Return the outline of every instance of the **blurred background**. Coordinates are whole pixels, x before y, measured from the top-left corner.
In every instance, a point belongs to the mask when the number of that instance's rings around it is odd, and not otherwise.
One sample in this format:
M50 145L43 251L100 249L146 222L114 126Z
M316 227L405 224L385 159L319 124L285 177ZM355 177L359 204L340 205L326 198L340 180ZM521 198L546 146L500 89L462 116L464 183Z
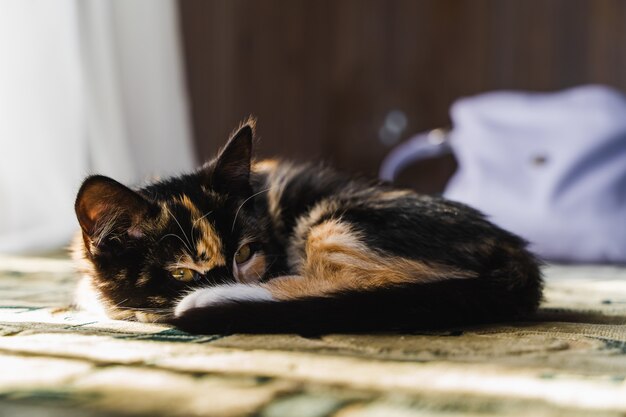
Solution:
M0 0L0 252L46 251L65 245L76 228L72 203L81 180L89 173L102 173L131 184L191 169L198 163L212 156L242 119L254 114L258 119L258 152L261 156L278 155L292 159L323 159L346 171L376 175L382 161L392 148L418 132L450 125L449 106L459 98L493 90L553 91L580 84L600 83L626 90L626 2L616 0L151 0ZM397 182L424 192L441 192L457 165L451 155L418 164L402 172Z

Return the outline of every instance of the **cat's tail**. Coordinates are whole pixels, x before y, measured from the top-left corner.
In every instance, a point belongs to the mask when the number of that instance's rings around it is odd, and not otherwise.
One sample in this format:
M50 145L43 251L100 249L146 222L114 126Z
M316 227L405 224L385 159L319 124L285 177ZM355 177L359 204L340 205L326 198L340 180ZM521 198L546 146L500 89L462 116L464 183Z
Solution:
M473 279L449 279L436 282L407 284L371 291L349 292L339 292L330 297L309 297L284 301L240 300L185 310L171 322L186 332L209 334L250 333L296 333L312 335L333 332L353 333L379 331L409 331L523 319L537 308L541 295L541 276L535 263L516 265L517 270L506 268L491 270L484 276Z

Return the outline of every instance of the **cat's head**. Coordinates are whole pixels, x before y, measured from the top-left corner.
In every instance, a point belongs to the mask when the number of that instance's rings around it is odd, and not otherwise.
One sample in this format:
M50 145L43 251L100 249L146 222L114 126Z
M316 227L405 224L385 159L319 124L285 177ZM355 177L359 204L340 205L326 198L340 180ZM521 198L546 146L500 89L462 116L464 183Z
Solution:
M250 282L262 279L267 269L267 220L256 210L250 179L253 124L248 122L234 134L216 158L193 173L158 182L137 190L133 190L108 177L92 176L86 179L79 190L75 205L76 214L82 230L82 238L76 251L80 254L89 289L95 292L101 306L110 317L148 321L166 319L181 298L197 287L233 282Z

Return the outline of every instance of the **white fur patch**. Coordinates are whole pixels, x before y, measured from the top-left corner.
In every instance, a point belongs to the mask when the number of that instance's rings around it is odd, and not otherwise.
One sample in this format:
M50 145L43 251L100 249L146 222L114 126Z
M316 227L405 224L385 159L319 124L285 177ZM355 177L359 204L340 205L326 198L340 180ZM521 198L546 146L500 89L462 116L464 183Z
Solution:
M74 305L80 309L91 313L104 319L108 318L104 305L100 298L97 290L93 287L92 278L86 275L83 275L80 280L77 286L74 297Z
M176 307L174 313L177 318L190 309L225 304L237 301L273 301L274 299L269 290L257 285L241 284L230 284L228 285L221 285L199 289L191 293L182 299Z

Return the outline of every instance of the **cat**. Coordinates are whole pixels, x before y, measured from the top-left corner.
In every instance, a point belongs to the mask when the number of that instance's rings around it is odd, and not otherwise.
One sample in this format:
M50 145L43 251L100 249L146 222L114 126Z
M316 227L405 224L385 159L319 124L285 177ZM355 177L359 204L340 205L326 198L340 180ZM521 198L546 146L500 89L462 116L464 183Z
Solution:
M482 214L466 205L361 178L354 178L318 164L297 164L275 160L253 161L252 154L255 121L247 121L233 134L216 158L189 174L162 180L133 190L106 176L89 176L82 184L74 205L82 233L73 250L83 274L77 304L93 310L97 305L110 318L171 323L186 331L198 333L266 332L273 333L292 332L317 334L324 332L402 331L524 318L536 309L543 293L540 263L526 248L526 241L490 223Z

